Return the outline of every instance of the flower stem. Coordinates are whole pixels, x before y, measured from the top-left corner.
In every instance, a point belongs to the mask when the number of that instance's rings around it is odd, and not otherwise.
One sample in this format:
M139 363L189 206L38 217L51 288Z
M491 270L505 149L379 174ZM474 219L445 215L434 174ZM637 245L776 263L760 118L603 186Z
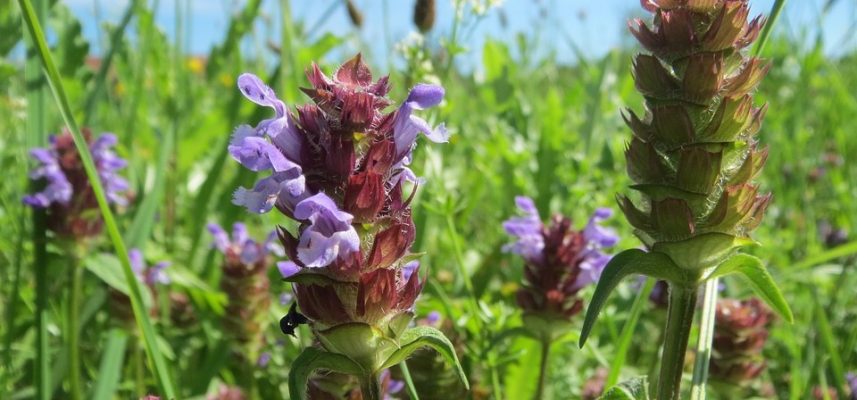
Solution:
M541 359L538 382L537 391L534 399L538 400L547 399L545 389L549 366L549 360L550 350L552 343L548 338L541 341Z
M657 394L657 400L678 400L680 396L680 388L684 361L695 309L697 286L689 288L670 283L668 317L666 325Z
M81 371L82 367L80 359L80 303L81 299L83 270L79 264L75 244L71 244L67 249L66 256L69 262L68 266L71 285L68 304L68 335L69 363L70 395L71 399L78 400L82 398L82 392Z
M707 281L705 285L700 323L700 331L697 346L697 350L693 374L691 394L691 400L705 400L706 396L706 384L708 376L710 358L711 354L715 322L715 313L718 294L717 290L719 282L719 278L714 278Z
M379 379L378 375L373 373L369 375L363 376L360 379L361 392L363 400L381 400L381 391Z

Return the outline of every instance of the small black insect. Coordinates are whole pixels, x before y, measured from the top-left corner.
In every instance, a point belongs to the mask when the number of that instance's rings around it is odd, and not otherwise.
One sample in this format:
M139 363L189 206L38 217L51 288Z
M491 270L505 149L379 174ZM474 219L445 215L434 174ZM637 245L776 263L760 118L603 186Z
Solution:
M292 303L292 304L288 312L280 321L280 327L283 333L287 335L295 336L295 330L300 324L304 324L308 323L308 319L303 315L296 311L296 303Z

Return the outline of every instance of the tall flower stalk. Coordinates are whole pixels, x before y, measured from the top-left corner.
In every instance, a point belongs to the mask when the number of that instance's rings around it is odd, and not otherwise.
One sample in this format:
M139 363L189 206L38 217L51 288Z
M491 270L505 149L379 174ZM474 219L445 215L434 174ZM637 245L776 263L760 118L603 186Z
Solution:
M761 193L754 181L765 163L767 149L759 147L756 139L766 108L753 106L753 93L770 66L759 58L745 57L745 49L753 43L763 25L763 18L757 17L748 22L749 9L748 0L641 0L641 5L655 16L651 27L639 19L630 22L631 32L648 52L636 56L633 69L637 90L644 96L646 113L641 117L630 110L625 118L634 135L626 149L627 171L633 182L634 195L618 197L619 205L648 251L633 249L618 254L607 266L588 310L581 339L584 343L607 296L622 278L630 274L642 274L666 280L669 286L669 305L656 397L660 399L679 399L684 358L695 309L698 289L706 280L732 273L739 273L750 279L759 294L789 321L792 317L787 305L760 260L737 252L740 248L754 243L748 234L760 224L771 195Z
M312 87L302 89L315 103L296 107L296 115L258 77L245 73L238 78L239 89L251 102L274 109L275 115L253 127L244 124L236 129L228 149L233 158L252 171L271 171L270 175L257 182L252 188L238 188L233 202L259 214L275 209L299 224L296 234L280 226L277 232L290 260L277 264L287 281L292 281L300 316L294 310L280 322L286 332L292 324L307 320L319 344L304 350L291 368L289 386L293 399L306 396L306 379L314 369L322 368L359 377L364 400L380 399L380 372L406 359L418 347L433 346L455 364L459 363L451 344L438 330L427 327L407 328L413 317L413 305L423 286L416 257L409 251L416 235L409 205L419 181L408 167L418 135L422 133L433 142L446 142L447 135L443 125L435 128L413 113L440 104L445 92L440 86L421 84L412 88L403 104L389 112L385 112L393 103L386 96L391 87L387 76L374 81L367 65L358 54L329 77L315 64L306 73Z
M208 229L214 239L213 246L224 255L220 289L227 294L227 304L225 309L223 325L224 330L236 344L236 353L238 360L238 376L253 370L251 366L264 364L262 348L265 330L269 324L268 317L271 301L269 289L270 283L267 274L269 268L272 264L270 254L282 256L283 250L276 241L276 233L272 231L264 242L257 242L251 238L245 225L241 223L234 223L231 236L219 225L213 223L208 225ZM253 385L252 375L246 377L248 387Z
M517 301L523 312L524 329L541 344L541 363L535 399L546 398L545 391L551 347L554 341L570 331L572 318L583 310L583 301L578 295L582 289L598 280L603 269L611 258L601 250L614 246L619 240L614 231L599 225L602 221L613 215L612 210L605 208L598 209L582 230L574 230L571 219L561 215L554 215L549 225L543 224L533 199L521 196L515 199L518 208L523 215L509 219L503 225L507 233L515 238L515 242L506 245L502 250L518 254L525 260L524 281L517 293Z

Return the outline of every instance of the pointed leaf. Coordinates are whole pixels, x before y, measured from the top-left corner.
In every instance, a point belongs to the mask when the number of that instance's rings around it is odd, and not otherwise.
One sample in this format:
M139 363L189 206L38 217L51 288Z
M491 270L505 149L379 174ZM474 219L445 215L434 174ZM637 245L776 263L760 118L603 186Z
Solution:
M97 400L108 400L114 398L116 390L119 385L128 336L122 331L118 329L114 329L109 332L104 353L101 360L97 381L94 389L91 398Z
M320 369L325 369L346 374L361 376L365 373L360 366L343 355L327 352L315 347L309 347L304 349L293 363L289 375L288 382L290 397L297 400L302 400L306 399L306 389L308 380L313 371Z
M646 376L641 376L621 383L608 389L598 400L649 400L648 389L648 382Z
M637 249L628 249L614 256L606 266L598 282L592 299L587 309L583 329L582 327L579 344L581 348L585 343L601 309L604 305L609 295L622 279L629 275L640 274L681 284L690 282L689 271L680 269L668 256L657 252L647 252Z
M469 383L461 365L455 352L454 346L444 334L436 328L425 326L419 326L405 331L402 335L400 341L403 344L400 349L393 353L386 362L382 365L381 369L389 368L405 360L415 351L423 347L430 347L436 350L443 356L447 363L455 367L459 377L469 391Z
M793 320L793 315L791 310L770 274L768 272L760 259L746 254L736 254L719 265L711 274L707 279L724 276L735 273L739 274L747 280L754 292L758 295L782 317L792 324Z

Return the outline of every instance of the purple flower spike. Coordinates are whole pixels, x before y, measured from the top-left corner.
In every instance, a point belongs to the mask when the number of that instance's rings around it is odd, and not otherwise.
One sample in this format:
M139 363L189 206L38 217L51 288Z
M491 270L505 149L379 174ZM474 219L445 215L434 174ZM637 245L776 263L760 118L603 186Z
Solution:
M504 246L503 251L515 253L520 255L529 261L536 262L540 262L543 257L542 252L545 246L543 234L542 235L543 225L540 219L538 211L532 199L524 196L518 196L515 200L518 208L524 215L520 217L513 217L502 224L508 234L516 237L517 241Z
M393 134L398 161L408 156L414 145L418 134L423 132L430 141L438 143L447 142L449 137L447 130L443 124L433 129L426 121L412 114L413 110L421 110L435 106L441 102L445 93L443 88L435 85L419 84L412 89L408 97L398 110L394 121Z
M295 208L294 215L296 219L310 221L310 224L301 234L297 250L299 260L308 267L312 268L325 267L341 256L345 256L359 249L359 238L351 223L353 217L349 214L340 210L331 198L323 193L319 193L298 203Z

